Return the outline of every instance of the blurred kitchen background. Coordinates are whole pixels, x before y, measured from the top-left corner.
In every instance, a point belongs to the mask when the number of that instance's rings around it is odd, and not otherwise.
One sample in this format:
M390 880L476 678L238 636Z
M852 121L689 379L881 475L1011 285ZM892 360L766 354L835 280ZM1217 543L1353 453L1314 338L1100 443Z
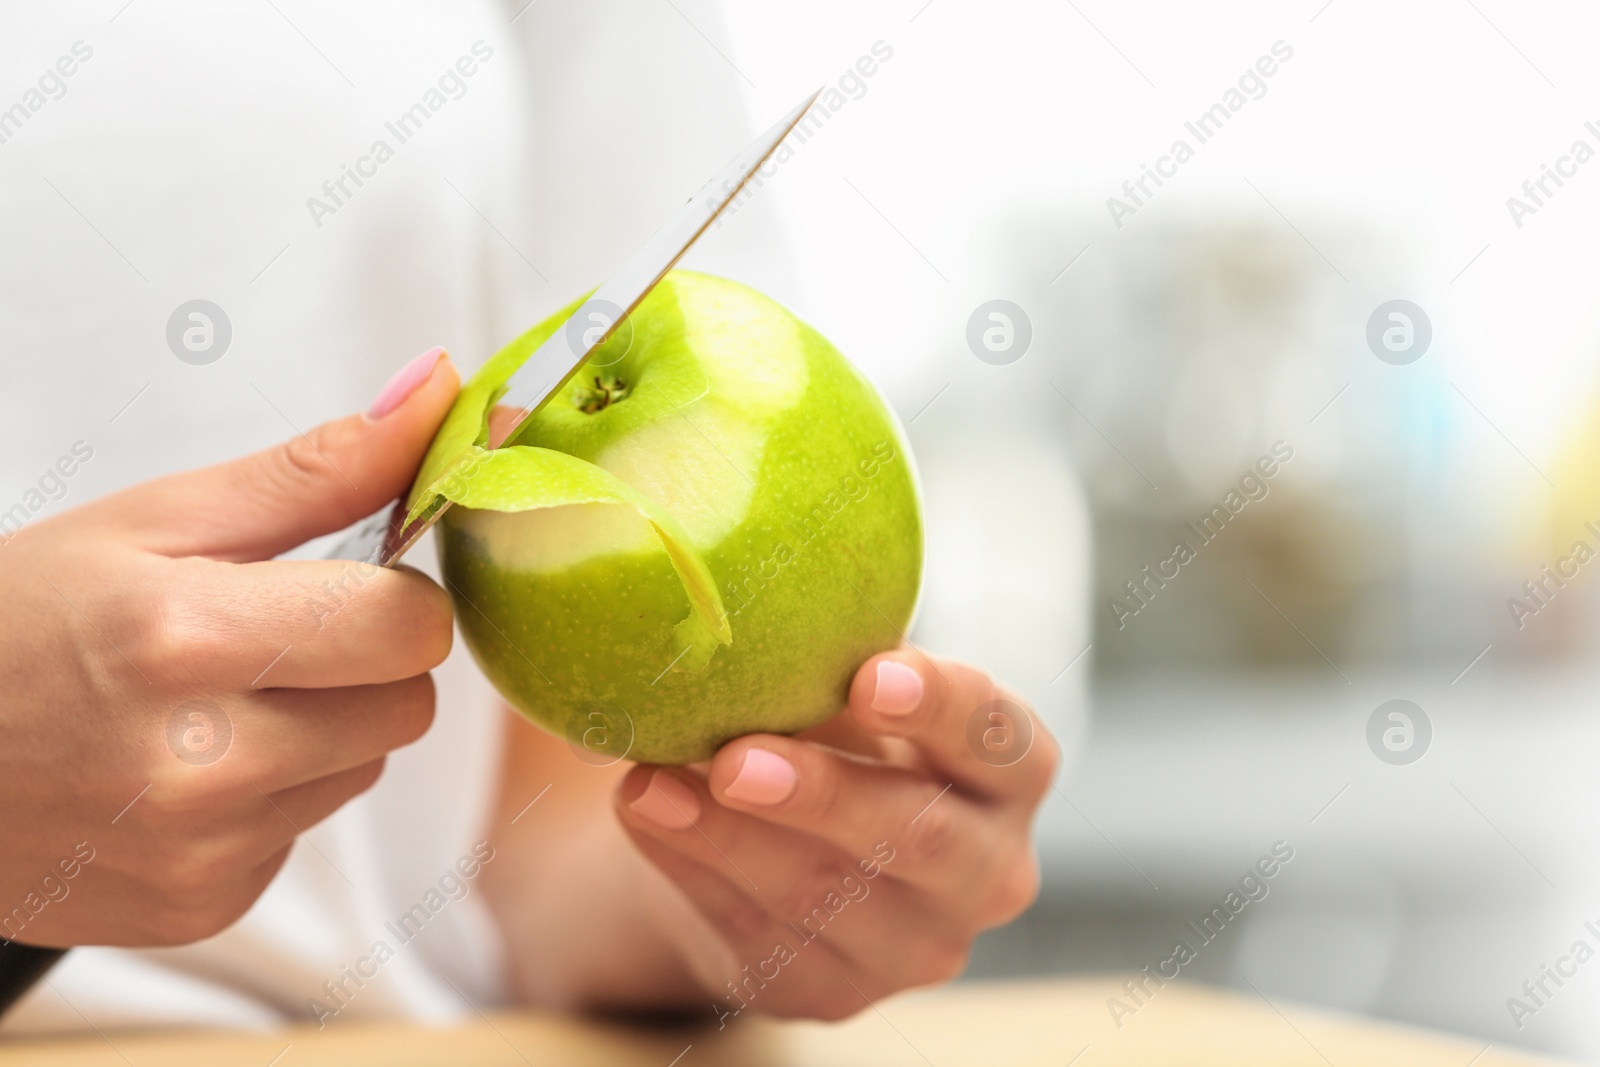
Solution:
M1600 926L1600 669L1599 563L1573 558L1575 542L1599 551L1600 434L1599 323L1600 166L1567 161L1535 202L1521 188L1587 141L1600 75L1585 52L1600 16L1579 4L1309 2L1304 3L821 2L732 6L721 57L746 75L755 114L775 114L825 75L832 82L886 44L893 52L772 181L805 268L802 312L881 382L907 425L927 488L930 568L915 640L989 665L1028 695L1070 754L1039 823L1045 894L1025 919L982 940L969 977L1155 968L1181 939L1199 950L1183 978L1480 1036L1483 1041L1600 1057L1600 963L1533 1002L1522 988ZM1202 948L1185 923L1199 921L1278 840L1295 856L1219 938ZM1293 453L1208 544L1191 530L1280 442ZM1124 192L1182 137L1194 151L1160 187ZM1238 107L1203 145L1186 126L1235 90ZM1168 558L1180 539L1196 551L1163 586L1145 576ZM992 325L1027 345L998 353L968 342ZM1386 748L1387 701L1421 709ZM1015 305L1003 321L974 313L995 299ZM1402 321L1375 312L1395 299L1415 305ZM1272 75L1239 82L1269 55Z

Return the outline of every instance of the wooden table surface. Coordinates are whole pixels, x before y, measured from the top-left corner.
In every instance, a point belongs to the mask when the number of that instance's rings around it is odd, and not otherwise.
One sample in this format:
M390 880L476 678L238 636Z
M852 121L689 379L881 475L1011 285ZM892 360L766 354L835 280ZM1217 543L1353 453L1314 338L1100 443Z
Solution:
M529 1014L491 1014L459 1027L431 1028L395 1023L360 1023L259 1033L161 1033L117 1031L86 1038L0 1042L0 1067L211 1067L236 1064L268 1067L367 1064L407 1067L435 1065L602 1067L866 1067L964 1067L989 1064L1016 1067L1385 1067L1501 1067L1557 1062L1468 1040L1333 1015L1253 995L1241 995L1186 983L1162 987L1118 1028L1107 1006L1107 997L1120 994L1121 978L1095 977L1061 981L972 984L891 998L840 1024L776 1023L747 1016L728 1020L728 1026L647 1030Z

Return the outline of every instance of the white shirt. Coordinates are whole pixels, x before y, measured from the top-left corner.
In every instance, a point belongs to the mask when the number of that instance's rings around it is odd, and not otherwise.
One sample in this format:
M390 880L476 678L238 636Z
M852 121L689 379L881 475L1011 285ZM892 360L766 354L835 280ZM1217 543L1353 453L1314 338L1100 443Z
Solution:
M442 343L468 371L507 340L612 270L753 133L734 71L700 33L721 41L720 15L711 3L594 0L578 5L472 2L219 5L175 0L111 0L90 18L49 5L11 6L0 21L0 512L17 500L78 440L95 451L42 516L127 485L267 447L310 425L364 408L391 372L420 350ZM497 781L500 710L459 642L437 678L438 716L426 738L392 756L379 785L306 834L268 890L235 926L203 943L165 950L76 949L4 1020L7 1033L117 1025L263 1025L313 1017L312 997L347 1018L386 1014L447 1020L506 1000L499 936L472 880L443 878L493 834L484 826ZM739 278L791 304L797 300L772 209L759 198L694 252L692 264ZM198 366L176 358L165 337L174 308L196 298L222 307L233 338L217 361ZM399 918L432 893L445 902L402 944ZM393 952L379 966L371 957L380 940ZM428 545L410 559L432 565Z

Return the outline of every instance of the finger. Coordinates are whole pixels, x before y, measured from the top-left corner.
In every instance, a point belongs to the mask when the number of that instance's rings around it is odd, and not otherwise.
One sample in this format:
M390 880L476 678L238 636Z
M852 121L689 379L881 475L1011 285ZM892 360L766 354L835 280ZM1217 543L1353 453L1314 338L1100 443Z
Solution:
M1006 801L1035 800L1048 788L1057 764L1056 744L1028 706L978 669L951 660L933 660L909 647L873 657L856 672L849 694L849 715L864 731L881 736L909 739L928 766L950 783L974 795Z
M177 918L169 917L165 923L140 936L124 938L120 929L111 944L144 947L187 944L213 936L230 926L258 900L286 863L294 846L293 840L281 844L251 869L210 880L202 887L182 894L175 902L169 893L158 893L155 907L165 904L169 913L176 910Z
M692 773L642 766L630 771L619 790L618 818L636 838L650 839L727 877L773 916L787 917L813 905L816 899L854 869L852 858L827 842L729 810L714 801L704 782Z
M176 925L183 933L175 937L170 934L155 940L121 942L136 945L183 944L213 936L230 926L257 901L287 862L295 843L292 839L280 845L251 869L238 876L223 878L209 883L207 887L185 895L179 906L190 919Z
M627 829L725 876L778 923L802 925L808 915L821 923L850 901L862 899L876 887L913 885L916 907L932 921L960 930L990 916L994 903L993 883L1002 872L982 862L977 845L985 836L976 819L954 831L942 829L932 838L914 829L899 839L911 862L900 864L903 874L920 873L920 878L883 878L900 855L895 845L883 839L859 855L820 835L775 824L717 804L704 783L694 776L642 767L629 775L621 792L626 802L619 812ZM845 953L866 967L875 966L860 946ZM951 844L960 845L977 857L961 865ZM924 852L929 844L945 851L944 856Z
M712 959L692 961L696 975L715 996L717 1013L741 1013L746 1006L763 1013L821 1015L805 1008L837 999L842 974L860 973L854 961L839 951L837 938L819 939L805 928L794 929L755 900L732 879L649 836L629 828L630 836L647 860L665 875L716 931L725 949Z
M790 956L808 960L808 969L793 968L783 959L781 1001L795 1006L838 1004L837 989L842 973L871 995L952 978L963 966L973 924L954 918L945 899L935 900L881 876L882 868L865 873L832 848L812 838L785 839L783 832L739 813L719 809L706 798L696 826L656 833L649 825L624 825L646 856L678 885L725 937L752 972L772 978L775 946L782 945ZM660 786L647 767L624 782L620 796L627 810ZM737 865L755 872L762 889L757 890L720 860L721 855L737 856ZM788 861L776 864L755 855L765 842ZM697 828L718 844L713 852L694 843ZM673 797L672 814L694 807L685 797Z
M805 876L807 863L814 863L799 836L782 831L760 835L755 824L717 816L731 816L711 799L703 783L694 773L642 765L631 770L619 789L618 815L624 827L661 842L715 870L735 878L743 889L764 899L777 900L775 894Z
M299 834L309 830L354 798L371 788L381 776L386 760L381 758L296 786L272 792L255 789L250 791L246 809L227 815L227 821L244 859L268 858L287 848Z
M422 737L433 722L436 692L431 676L425 674L393 683L335 689L271 690L252 695L235 713L233 748L228 755L238 760L231 772L269 795L381 760L383 756Z
M168 581L169 618L164 621L164 636L193 678L207 685L238 690L272 687L335 687L390 682L426 672L445 660L453 639L450 596L427 577L409 568L384 568L348 561L276 561L236 564L193 558L173 562Z
M304 832L322 821L349 801L370 789L380 778L386 763L385 757L379 758L315 780L265 795L270 804L268 809L272 819L278 819L295 832Z
M893 878L964 901L977 895L972 891L992 877L1000 851L1021 839L1022 830L999 825L999 817L921 771L870 761L809 742L776 735L750 735L726 744L713 759L708 778L709 793L728 809L824 840L852 858L861 875L886 871Z
M827 848L812 846L781 831L763 833L758 823L727 811L725 820L705 820L704 811L715 806L695 776L644 766L634 768L618 787L616 811L623 828L648 859L674 881L723 935L741 961L750 959L752 953L769 954L776 936L793 942L800 930L788 923L804 920L806 911L835 888L847 861ZM717 838L709 834L685 819L711 822ZM730 848L741 856L737 861L728 853ZM752 871L766 887L752 880Z
M100 502L95 511L151 551L175 557L198 555L233 561L265 560L319 535L343 529L407 491L434 434L456 396L459 379L443 349L434 349L408 364L395 379L419 374L418 366L428 366L427 376L397 407L378 418L356 414L295 433L279 445L233 461L153 481ZM289 404L287 398L262 397L262 404Z

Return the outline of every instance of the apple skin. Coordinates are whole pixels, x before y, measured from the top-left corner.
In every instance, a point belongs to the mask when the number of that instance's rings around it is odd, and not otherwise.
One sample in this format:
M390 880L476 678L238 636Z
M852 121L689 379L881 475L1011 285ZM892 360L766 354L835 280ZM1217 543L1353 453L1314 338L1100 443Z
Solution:
M486 675L512 707L572 744L582 759L677 764L704 760L733 737L754 732L794 733L824 721L843 708L853 673L869 656L901 644L918 596L923 554L919 500L911 458L897 421L871 384L824 338L773 301L741 284L675 270L634 310L631 339L620 330L509 445L531 457L597 465L668 516L656 526L671 527L708 574L720 604L695 614L684 567L636 506L543 489L539 506L517 511L516 491L488 493L493 507L453 506L436 528L441 564L463 637ZM576 302L520 337L469 383L457 405L484 407L492 387L565 320ZM485 477L469 467L459 482Z

